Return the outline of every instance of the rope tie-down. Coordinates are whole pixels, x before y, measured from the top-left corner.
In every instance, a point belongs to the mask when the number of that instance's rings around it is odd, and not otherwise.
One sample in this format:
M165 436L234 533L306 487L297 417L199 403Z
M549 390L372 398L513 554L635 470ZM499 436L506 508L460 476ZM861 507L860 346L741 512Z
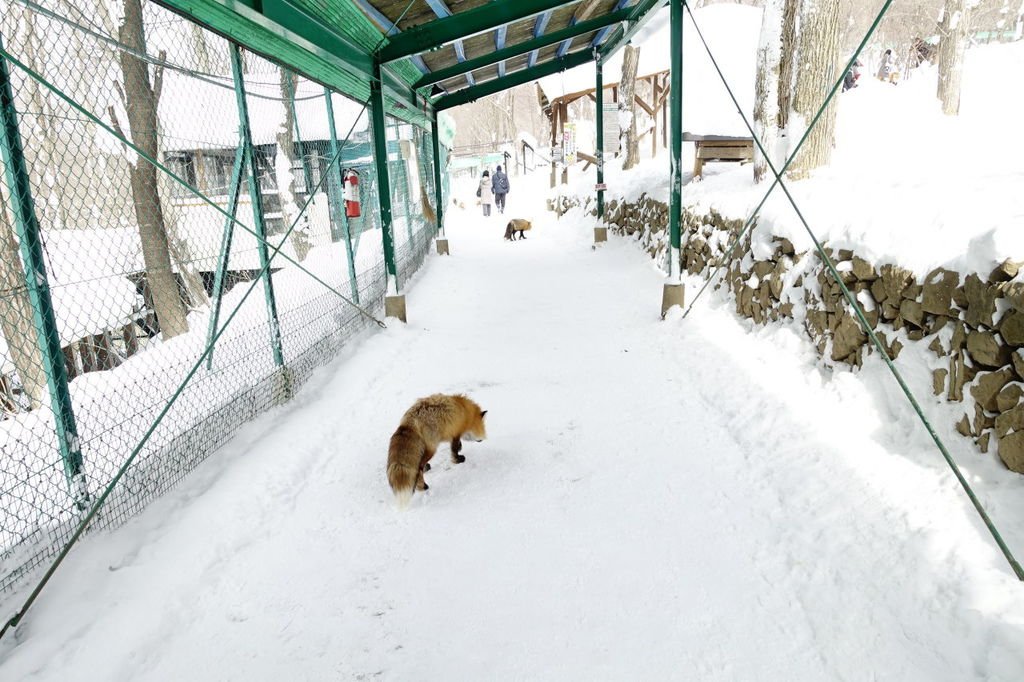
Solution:
M741 108L702 33L687 2L683 0L683 4L712 63L738 112L775 179L762 199L747 220L718 265L692 302L683 317L689 314L695 302L731 258L733 253L768 198L777 186L781 187L798 218L812 240L830 275L839 286L844 297L852 309L859 323L871 340L905 396L967 496L1017 578L1024 582L1024 571L992 521L924 412L916 398L867 320L862 308L841 278L832 260L812 230L782 178L784 174L842 84L844 75L852 66L891 5L893 0L887 0L821 106L796 147L780 170L776 169L753 127Z

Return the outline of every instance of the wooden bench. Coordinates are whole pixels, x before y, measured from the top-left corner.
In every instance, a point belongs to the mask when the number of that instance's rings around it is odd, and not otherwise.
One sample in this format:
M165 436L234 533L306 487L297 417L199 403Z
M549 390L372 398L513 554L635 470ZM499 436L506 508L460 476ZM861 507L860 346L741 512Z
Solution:
M702 177L703 164L707 161L728 161L749 162L753 160L753 138L706 135L698 135L685 132L682 137L683 141L693 142L695 146L693 177Z

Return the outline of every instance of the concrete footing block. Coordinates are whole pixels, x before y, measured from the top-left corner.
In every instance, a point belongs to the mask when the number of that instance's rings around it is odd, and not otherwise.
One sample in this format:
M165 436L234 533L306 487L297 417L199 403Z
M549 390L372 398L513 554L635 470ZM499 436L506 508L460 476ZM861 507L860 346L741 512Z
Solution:
M670 308L677 305L681 307L684 307L685 292L683 284L665 284L663 288L663 294L661 308L661 318L664 319L667 313Z
M385 296L385 316L397 318L403 323L407 323L405 295Z

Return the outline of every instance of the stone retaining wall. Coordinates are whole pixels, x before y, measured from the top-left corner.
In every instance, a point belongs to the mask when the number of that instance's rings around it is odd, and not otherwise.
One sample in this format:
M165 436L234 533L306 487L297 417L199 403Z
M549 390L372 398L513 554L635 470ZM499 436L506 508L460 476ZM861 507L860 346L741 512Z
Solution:
M1009 469L1024 474L1024 283L1013 281L1021 264L1006 261L985 278L937 268L919 281L912 272L890 263L871 263L849 250L833 250L826 247L847 287L854 293L891 358L896 359L908 344L923 344L930 362L933 394L966 407L955 428L985 453L992 446ZM761 324L789 319L803 328L826 365L841 363L859 367L874 349L817 252L797 252L787 239L775 237L769 250L760 243L752 254L749 235L728 264L715 287L729 287L738 314ZM742 229L743 220L730 220L712 211L703 216L684 212L681 257L683 270L707 279L719 264L732 237ZM658 261L666 259L668 206L645 195L633 203L610 201L606 207L606 220L612 231L633 238ZM583 201L584 211L597 212L593 199ZM561 208L579 204L570 198Z

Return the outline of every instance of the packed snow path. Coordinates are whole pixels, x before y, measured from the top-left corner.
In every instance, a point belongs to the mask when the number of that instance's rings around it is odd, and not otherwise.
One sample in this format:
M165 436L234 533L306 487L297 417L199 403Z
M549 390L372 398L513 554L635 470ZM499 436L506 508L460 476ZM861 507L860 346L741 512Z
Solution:
M432 257L408 290L409 323L372 335L308 384L294 402L251 425L177 489L118 532L90 539L71 556L12 641L0 646L0 680L349 680L1020 680L1024 666L1021 590L901 404L844 373L827 383L795 331L751 332L709 299L687 321L655 319L662 277L636 247L616 239L594 252L585 223L543 219L523 242L503 242L504 217L479 218L454 214L450 258ZM404 410L422 394L465 391L488 409L489 441L465 444L466 464L452 465L443 447L409 511L397 512L384 476L387 441Z

